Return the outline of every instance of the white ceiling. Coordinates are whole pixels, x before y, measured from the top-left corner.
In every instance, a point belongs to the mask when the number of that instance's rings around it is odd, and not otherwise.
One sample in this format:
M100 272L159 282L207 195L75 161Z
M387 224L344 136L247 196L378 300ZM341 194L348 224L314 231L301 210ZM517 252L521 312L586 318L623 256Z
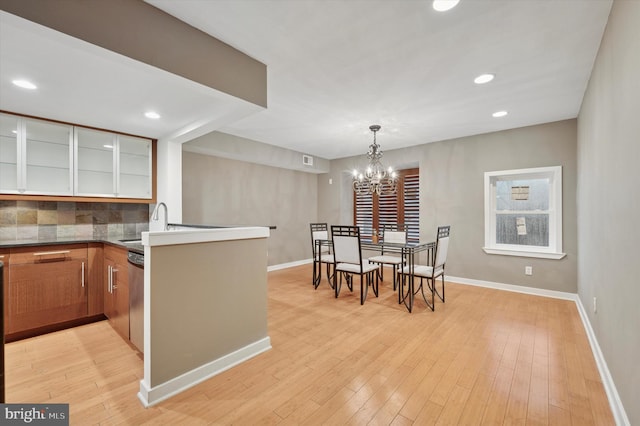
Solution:
M330 159L363 154L371 142L370 124L381 124L378 140L384 150L576 117L579 109L610 10L612 0L464 0L448 13L434 12L430 0L215 0L146 0L153 5L202 30L268 65L268 109L251 108L224 94L15 17L0 12L0 108L13 111L160 138L203 124L200 132L215 130ZM42 89L28 94L12 86L9 81L19 74L37 80ZM472 79L484 72L496 73L495 81L478 87ZM140 111L153 107L164 116L159 122L149 122ZM496 120L491 113L506 109L509 115Z

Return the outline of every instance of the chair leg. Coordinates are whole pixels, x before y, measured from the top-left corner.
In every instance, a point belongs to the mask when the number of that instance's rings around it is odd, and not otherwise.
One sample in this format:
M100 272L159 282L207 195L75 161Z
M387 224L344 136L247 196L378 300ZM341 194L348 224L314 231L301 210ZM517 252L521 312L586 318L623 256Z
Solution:
M375 272L370 274L370 278L372 285L371 283L374 293L377 298L379 294L379 283L377 275L376 276Z
M317 290L320 281L320 277L321 271L322 269L320 264L314 259L313 264L313 281L312 283Z
M406 279L406 275L404 274L399 274L399 278L400 282L398 284L398 290L397 288L398 294L398 304L401 304L402 302L402 296L404 289L404 284Z
M395 264L392 265L393 271L393 290L396 291L397 287L397 265Z
M414 298L414 277L410 274L406 274L402 273L401 276L401 281L398 293L398 304L404 303L410 314L412 311L413 304Z
M422 283L423 278L422 276L421 279L421 284L419 289L424 300L428 307L429 307L433 312L435 307L434 300L434 289L433 278L424 277L427 281L427 285L426 286L431 293L431 301L428 300L424 292L425 288ZM418 292L416 289L416 293Z
M337 279L339 274L334 270L333 279L333 286L335 294L335 298L338 298L339 293L341 288L342 282L342 276L340 273L340 280L339 284Z
M433 286L435 293L440 299L444 304L445 300L445 289L444 274L443 274L441 275L440 275L442 283L442 294L439 293L437 289L435 284L436 282L436 278L433 278Z
M369 282L369 276L367 273L363 280L363 276L361 273L360 278L360 304L363 305L366 298L368 292Z
M333 279L332 281L333 276L335 273L335 271L334 270L332 274L331 272L332 268L334 265L330 263L326 263L326 267L327 279L330 286L331 287L333 288L332 283Z
M377 277L381 280L383 280L383 276L382 269L383 264L376 262L369 262L372 263L380 265L380 267L379 269L375 271Z

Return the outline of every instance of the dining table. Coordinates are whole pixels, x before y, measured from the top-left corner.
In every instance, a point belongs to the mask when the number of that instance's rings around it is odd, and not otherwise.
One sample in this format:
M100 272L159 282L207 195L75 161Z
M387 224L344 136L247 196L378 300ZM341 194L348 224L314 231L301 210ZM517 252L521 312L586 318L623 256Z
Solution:
M417 264L416 257L421 253L426 252L426 259L427 265L433 266L436 245L436 241L409 241L405 243L395 243L375 242L365 239L360 242L361 250L368 250L389 253L399 253L404 262L409 274L401 274L400 284L398 287L398 304L404 304L410 313L412 312L415 298L414 269ZM316 248L315 253L320 253L320 249L324 247L332 248L332 241L328 239L315 239ZM314 260L314 265L320 266L319 257ZM319 277L316 275L314 266L314 285ZM425 300L433 312L434 308L433 305L429 305L429 302Z

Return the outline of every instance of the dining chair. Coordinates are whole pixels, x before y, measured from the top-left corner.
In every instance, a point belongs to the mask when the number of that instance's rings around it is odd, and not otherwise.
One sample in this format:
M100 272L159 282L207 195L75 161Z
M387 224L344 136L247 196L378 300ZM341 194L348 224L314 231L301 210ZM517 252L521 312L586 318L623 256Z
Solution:
M372 263L380 264L380 268L378 272L379 279L384 281L383 275L384 265L387 264L392 266L393 272L393 286L394 292L397 288L399 266L400 268L405 262L401 256L385 254L385 249L384 244L399 244L403 245L407 243L408 226L404 224L383 224L379 242L382 243L380 255L371 257L367 260Z
M360 275L360 304L363 305L368 293L369 287L372 287L375 296L378 297L378 279L377 270L381 267L377 264L372 264L367 261L362 259L362 253L360 239L360 228L357 226L335 225L330 227L333 240L334 256L335 262L333 280L333 288L337 299L342 285L342 278L345 277L349 289L353 292L353 275ZM340 275L340 280L338 283L338 275Z
M331 288L333 288L333 275L332 271L335 263L334 256L331 252L331 246L328 244L323 244L322 241L326 242L330 240L327 223L311 223L310 225L313 260L313 284L316 290L321 281L322 264L326 265L327 280Z
M420 278L420 284L418 289L414 289L412 294L403 294L403 297L412 297L420 291L423 298L432 311L435 309L434 298L435 293L444 303L445 299L445 289L444 274L449 242L450 226L439 226L437 230L437 237L432 260L432 265L420 265L404 266L401 270L402 289L400 291L404 293L404 283L406 278L412 279L418 277ZM431 300L429 301L426 296L424 290L423 280L426 280L428 289L431 293ZM442 285L442 294L439 293L436 287L436 278L441 277Z

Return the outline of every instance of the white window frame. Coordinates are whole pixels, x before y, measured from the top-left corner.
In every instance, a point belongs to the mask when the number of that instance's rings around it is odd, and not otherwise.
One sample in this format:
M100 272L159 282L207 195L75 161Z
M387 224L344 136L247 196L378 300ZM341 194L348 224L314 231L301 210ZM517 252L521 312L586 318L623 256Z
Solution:
M485 245L483 249L486 253L491 254L554 259L561 259L567 255L562 250L562 166L557 166L536 168L485 172L484 177L485 221ZM496 244L496 181L505 180L543 179L548 178L550 183L549 192L549 246L547 247L506 244Z

